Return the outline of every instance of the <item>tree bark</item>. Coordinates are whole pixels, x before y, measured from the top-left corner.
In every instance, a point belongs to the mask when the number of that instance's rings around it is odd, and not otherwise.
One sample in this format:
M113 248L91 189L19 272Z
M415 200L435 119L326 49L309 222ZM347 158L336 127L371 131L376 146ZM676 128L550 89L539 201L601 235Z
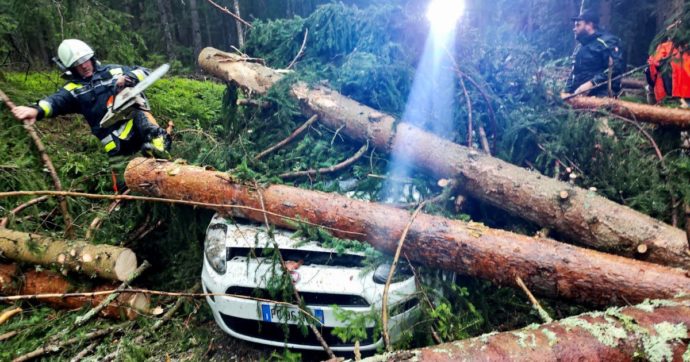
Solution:
M604 312L588 313L539 326L535 325L517 331L489 334L478 337L410 351L401 351L386 355L370 357L364 362L423 361L620 361L646 360L651 361L682 361L688 345L687 331L690 326L690 300L683 298L672 300L656 300L623 309L612 308Z
M201 35L201 30L199 21L199 17L197 4L197 0L189 0L190 11L191 15L191 25L193 46L195 55L199 54L201 50L202 46Z
M163 28L163 32L165 40L165 48L169 61L175 60L175 55L173 49L173 42L172 31L170 21L171 15L168 10L170 10L165 5L163 0L157 0L157 6L161 16L161 20Z
M77 271L89 275L94 274L106 279L124 281L137 266L136 256L130 249L108 245L95 245L82 241L65 241L36 234L14 231L7 229L0 229L0 251L3 257L18 261L42 265L55 265L68 270Z
M358 103L332 90L324 88L311 89L302 82L292 87L292 95L300 101L306 114L318 114L320 122L334 129L342 128L341 134L361 142L367 141L379 151L392 152L394 144L397 155L436 178L456 179L460 177L466 193L478 199L560 233L571 240L587 246L628 256L635 256L637 245L644 244L650 246L645 260L672 266L690 267L690 258L684 232L641 213L597 195L593 192L552 179L458 145L403 122L396 123L394 118ZM226 81L230 81L257 93L264 93L281 78L281 74L260 64L241 61L239 56L207 48L199 55L199 63L203 69ZM564 199L559 196L564 191L569 195Z
M76 287L60 274L49 271L41 271L31 270L22 274L17 264L0 264L0 293L6 295L64 294L74 292ZM147 313L149 308L149 298L143 293L120 293L115 302L102 310L100 315L105 317L118 319L123 316L130 320L134 319L141 313ZM56 308L69 309L79 309L89 305L98 305L106 296L100 295L93 297L78 297L48 298L39 300ZM114 283L100 285L92 290L94 292L118 288Z
M236 19L235 21L236 25L237 33L239 48L241 49L244 45L244 34L242 25L240 21ZM233 4L234 12L237 16L239 18L241 18L240 8L239 4L239 0L233 0Z
M554 297L562 297L593 304L604 304L642 301L646 298L670 298L681 292L690 291L690 280L685 271L602 253L565 244L544 238L536 238L488 228L483 225L420 214L409 229L403 251L410 259L427 265L489 280L501 285L515 286L515 276L520 276L534 293ZM219 205L239 205L245 208L214 207L220 211L231 212L233 216L264 222L265 214L271 224L287 228L296 228L295 218L331 228L336 236L364 241L385 252L393 253L410 217L408 212L385 205L350 199L343 196L278 185L268 187L259 194L256 190L233 181L228 174L170 162L143 158L136 158L130 162L125 173L126 183L132 191L158 197L189 200ZM261 212L263 204L267 213Z
M586 97L574 97L567 101L574 109L606 109L613 113L624 117L633 118L639 121L658 124L664 126L674 126L685 129L690 128L690 111L676 108L668 108L619 100L608 98Z

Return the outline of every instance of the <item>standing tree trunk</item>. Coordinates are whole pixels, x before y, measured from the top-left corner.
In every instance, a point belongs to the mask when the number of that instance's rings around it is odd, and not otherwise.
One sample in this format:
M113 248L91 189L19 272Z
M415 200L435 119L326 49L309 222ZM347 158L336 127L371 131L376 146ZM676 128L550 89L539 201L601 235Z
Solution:
M161 15L161 22L163 26L163 35L165 38L165 53L168 57L168 61L173 61L175 58L175 52L173 51L172 28L170 24L170 19L173 15L168 12L168 8L164 5L164 0L156 0L158 7L158 11Z
M171 24L170 23L171 15L168 10L170 10L165 5L163 0L156 0L159 12L161 16L161 20L163 28L166 54L169 62L175 59L175 55L173 49L173 41Z
M443 139L403 122L397 123L394 118L349 99L334 91L326 88L310 89L306 84L298 83L292 87L292 93L301 103L305 113L319 115L319 122L335 129L343 128L341 133L357 141L368 142L382 152L392 152L392 145L396 144L397 155L434 177L448 179L461 178L461 185L469 195L547 228L556 230L573 241L602 250L614 252L628 256L644 256L649 261L674 266L690 267L690 254L684 232L641 213L611 201L594 193L516 166ZM242 61L238 56L207 48L198 57L202 68L212 74L259 94L264 93L283 76L260 64ZM644 244L648 251L641 255L636 251Z
M197 0L189 0L190 11L191 15L191 22L192 38L195 57L198 53L199 55L202 47L201 32L197 4Z
M240 49L245 46L244 45L244 37L243 26L239 20L235 20L237 30L237 34L239 47ZM239 4L239 0L233 0L234 13L236 14L238 18L241 18L240 8Z
M600 17L600 23L599 25L605 29L610 29L612 17L612 12L613 0L601 0L599 5L600 5L599 11Z
M481 224L464 222L420 213L409 228L403 251L410 259L427 265L489 280L501 285L516 286L516 276L520 276L533 292L548 296L568 298L591 304L640 302L647 298L670 298L682 292L690 292L690 280L685 271L602 253L557 242L551 239L531 237L489 228ZM129 163L125 173L126 182L131 191L153 196L219 205L211 208L262 223L267 218L269 223L286 228L296 228L297 219L331 228L334 236L365 241L381 251L393 254L410 219L409 212L386 205L351 199L343 196L278 185L268 187L259 193L254 189L235 181L226 173L207 170L201 167L183 165L152 159L136 158ZM238 205L245 208L228 209L222 205Z
M401 351L383 356L376 356L364 360L365 362L458 361L632 361L640 360L651 361L684 361L688 344L688 328L690 328L690 300L683 298L674 300L655 300L622 309L612 308L604 312L588 313L539 326L534 325L517 331L487 334L479 337L408 351Z

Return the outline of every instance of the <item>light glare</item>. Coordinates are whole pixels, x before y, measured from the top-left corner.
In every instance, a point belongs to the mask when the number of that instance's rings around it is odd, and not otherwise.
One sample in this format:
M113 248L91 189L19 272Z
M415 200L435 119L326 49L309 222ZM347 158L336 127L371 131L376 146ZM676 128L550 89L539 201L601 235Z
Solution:
M465 5L464 0L432 0L427 10L427 14L426 15L432 26L432 28L445 31L452 30L464 11L464 7Z

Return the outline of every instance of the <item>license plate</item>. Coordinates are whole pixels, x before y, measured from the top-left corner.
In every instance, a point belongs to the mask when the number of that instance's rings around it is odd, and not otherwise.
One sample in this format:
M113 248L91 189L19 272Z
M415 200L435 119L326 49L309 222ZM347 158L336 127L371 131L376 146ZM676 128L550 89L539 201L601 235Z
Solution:
M295 308L276 307L275 305L265 304L261 304L261 308L262 320L268 322L296 322L299 320L301 312ZM322 309L315 308L311 310L311 311L315 318L319 320L322 325L324 322L324 313Z

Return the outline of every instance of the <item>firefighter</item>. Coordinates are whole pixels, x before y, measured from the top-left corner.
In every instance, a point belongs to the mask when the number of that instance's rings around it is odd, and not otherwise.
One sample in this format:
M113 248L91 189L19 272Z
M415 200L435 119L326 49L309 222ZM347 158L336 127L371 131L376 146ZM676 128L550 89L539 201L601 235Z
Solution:
M574 31L576 39L581 45L574 57L572 71L566 86L566 92L570 94L576 94L580 93L592 96L603 97L610 96L614 97L620 92L621 86L620 80L615 78L624 72L626 63L623 59L620 39L609 33L600 30L598 24L600 16L591 10L587 10L572 19L575 23Z
M35 105L14 107L13 113L16 118L32 124L37 120L72 113L79 113L84 116L90 127L91 133L99 139L104 150L112 159L130 156L141 150L145 156L167 158L172 139L157 123L150 112L146 101L133 113L131 118L107 127L101 127L100 122L107 111L107 101L124 88L134 86L148 74L144 68L121 66L112 64L102 65L94 56L94 50L82 41L75 39L65 39L58 48L58 63L64 71L68 82L55 93L39 101Z

